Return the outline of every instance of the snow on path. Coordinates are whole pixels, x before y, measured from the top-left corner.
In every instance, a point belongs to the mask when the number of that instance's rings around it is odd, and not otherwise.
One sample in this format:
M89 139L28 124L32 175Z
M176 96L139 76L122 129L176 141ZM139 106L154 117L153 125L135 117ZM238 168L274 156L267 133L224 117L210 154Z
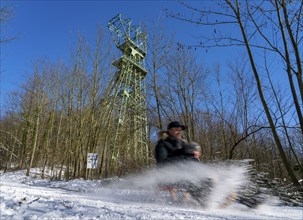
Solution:
M0 197L0 219L86 219L194 219L217 220L227 220L231 219L236 220L253 220L257 219L272 220L303 219L303 212L302 208L268 205L264 205L257 209L253 210L240 205L230 207L227 209L217 209L205 210L198 208L180 207L172 206L166 203L161 202L159 203L152 199L147 192L132 190L123 190L100 187L100 182L79 180L64 182L66 181L51 181L35 179L31 177L25 177L24 172L18 171L19 172L1 174L0 179L1 194Z

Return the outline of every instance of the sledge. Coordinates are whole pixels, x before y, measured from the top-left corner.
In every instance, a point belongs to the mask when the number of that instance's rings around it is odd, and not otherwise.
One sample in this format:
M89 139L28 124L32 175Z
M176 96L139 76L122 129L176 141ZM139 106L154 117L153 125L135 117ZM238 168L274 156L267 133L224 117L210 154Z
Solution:
M196 182L185 181L179 182L172 184L167 184L159 185L157 188L157 193L159 196L160 192L166 192L167 198L168 203L171 204L191 206L196 206L205 207L207 203L207 199L211 191L212 184L211 180L207 179L202 181Z
M229 196L220 206L220 208L225 208L229 206L234 203L238 203L244 205L249 208L255 209L256 208L260 205L264 203L266 199L266 197L265 193L259 190L255 193L251 195L243 195L235 193Z
M193 204L194 206L207 207L213 204L213 193L217 193L222 188L229 189L224 193L219 195L215 202L220 208L226 208L234 203L238 203L246 206L250 208L256 208L261 204L265 202L266 196L266 190L257 182L260 182L257 177L254 170L250 164L251 160L234 160L232 161L210 161L202 163L179 163L169 167L158 169L158 171L164 173L161 177L158 182L157 190L160 191L166 192L169 202L177 204L183 204L187 206ZM236 170L234 169L238 169L238 175L243 175L245 181L238 183L239 180L235 181L235 185L228 185L228 182ZM165 178L167 173L174 174L174 178ZM208 171L202 178L200 174L205 172ZM175 178L178 180L174 182Z
M198 207L207 208L209 204L209 200L212 190L213 186L213 182L209 179L200 181L200 185L193 183L187 182L168 185L162 185L158 186L158 196L160 191L168 193L167 200L169 204L184 206L191 206ZM254 209L265 202L266 198L266 194L262 190L258 190L258 191L254 193L249 195L238 192L234 192L222 200L222 203L217 208L226 208L231 205L237 203L245 206L249 208ZM170 193L174 190L175 196Z

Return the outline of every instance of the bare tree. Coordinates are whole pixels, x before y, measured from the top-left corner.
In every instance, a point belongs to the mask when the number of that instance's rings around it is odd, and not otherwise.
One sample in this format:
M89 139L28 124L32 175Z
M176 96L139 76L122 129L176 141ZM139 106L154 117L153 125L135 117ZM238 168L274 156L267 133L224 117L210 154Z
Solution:
M11 41L15 39L15 37L6 37L6 33L3 31L5 30L4 25L11 19L12 13L11 7L8 6L1 3L0 10L0 15L1 31L1 35L0 44Z
M41 76L39 72L39 68L38 63L35 68L35 72L33 77L30 81L30 87L27 87L28 91L27 91L30 96L31 103L29 115L30 119L29 123L33 124L32 125L32 130L30 133L31 141L29 153L29 163L27 166L27 170L26 175L28 176L31 168L32 168L35 157L39 144L38 145L39 140L38 138L40 131L39 133L39 129L41 122L42 112L46 101L46 97L44 91L45 85Z
M206 85L205 81L208 75L208 74L203 64L197 62L197 58L194 54L189 51L185 49L181 49L175 48L173 53L169 54L171 55L167 57L167 78L165 82L166 86L164 92L165 96L162 104L168 113L168 120L173 120L178 119L182 121L189 127L186 132L188 140L195 140L196 117L195 114L198 109L199 104L201 103L203 98L202 94L206 89Z
M230 75L231 83L234 89L232 95L235 99L229 102L235 106L234 119L232 123L235 125L236 130L232 134L233 143L229 150L229 154L228 158L232 159L234 154L235 148L242 144L241 148L245 149L245 151L241 158L245 157L245 155L251 151L249 146L250 142L248 139L250 136L264 128L264 126L258 124L259 115L263 113L256 110L259 108L254 108L254 106L257 106L256 99L256 88L251 75L249 75L249 71L247 67L248 62L243 62L243 60L236 61L228 64L230 71Z
M160 81L166 77L160 75L165 74L165 65L167 61L167 58L172 49L173 43L173 37L167 37L165 32L165 28L160 25L161 19L154 23L149 35L148 50L149 54L149 58L147 63L148 73L148 77L147 92L149 97L151 97L149 103L151 118L152 116L155 120L149 125L156 126L161 129L164 129L163 114L164 116L161 98L164 92L162 88L166 86ZM152 113L156 113L155 117Z
M256 50L260 49L269 51L277 55L284 64L289 79L289 83L295 105L298 120L300 124L302 135L303 133L303 128L302 111L296 90L293 84L291 74L294 74L297 78L300 96L302 97L302 62L299 48L302 48L302 22L301 16L303 2L288 3L284 0L276 0L271 2L265 1L236 1L227 0L216 4L216 8L199 8L183 2L180 3L192 12L191 16L187 16L187 14L171 13L171 16L180 20L201 25L209 25L218 27L221 25L232 25L239 28L238 36L231 33L222 34L218 29L214 29L216 36L208 37L203 37L201 42L195 46L200 47L207 47L243 46L245 49L249 58L251 69L257 85L258 93L275 141L279 154L291 180L295 186L299 186L297 178L294 174L284 150L272 116L271 110L269 109L267 100L265 96L260 75L262 69L258 68ZM277 39L276 31L279 31L281 35L281 41ZM272 31L268 31L268 26L272 27ZM288 37L286 37L285 27L287 30ZM281 12L285 19L282 20ZM291 46L291 50L287 49Z

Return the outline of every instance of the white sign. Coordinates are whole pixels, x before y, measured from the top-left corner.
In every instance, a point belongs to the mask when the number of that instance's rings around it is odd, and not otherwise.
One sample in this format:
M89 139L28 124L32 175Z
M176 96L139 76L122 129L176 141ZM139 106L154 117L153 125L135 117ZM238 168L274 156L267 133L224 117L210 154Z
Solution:
M97 168L98 160L98 154L94 153L88 153L87 158L87 169L95 169Z

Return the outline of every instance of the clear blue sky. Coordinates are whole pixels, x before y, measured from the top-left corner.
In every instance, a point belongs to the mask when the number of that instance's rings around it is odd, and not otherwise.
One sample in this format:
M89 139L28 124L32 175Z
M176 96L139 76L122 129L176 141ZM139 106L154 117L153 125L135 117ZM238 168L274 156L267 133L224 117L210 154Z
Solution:
M12 17L6 25L1 25L3 36L17 36L15 40L1 45L1 109L5 108L5 103L9 92L17 90L22 83L32 71L33 64L37 59L46 58L53 60L68 58L72 44L72 40L76 39L79 32L87 36L95 37L98 25L101 25L107 31L107 21L120 12L126 17L133 19L133 24L139 24L140 22L155 19L164 14L163 9L167 7L173 8L178 4L174 1L111 1L48 1L1 1L1 4L8 4L12 9Z
M142 1L136 0L132 1L128 0L96 1L86 1L82 0L74 1L44 1L40 1L1 1L1 4L6 4L12 7L12 17L7 24L1 26L4 36L17 36L15 40L1 45L1 109L5 108L5 104L7 99L7 94L18 89L22 83L33 70L33 63L39 59L43 58L47 58L54 61L58 59L68 59L73 40L75 40L79 32L93 39L96 36L97 26L100 25L107 31L107 21L120 12L124 16L132 19L134 24L139 24L142 22L151 22L165 15L165 8L176 10L180 9L180 4L173 0L162 1L158 0ZM176 32L176 38L185 41L191 40L193 31L189 24L181 24L171 19L166 19L167 32Z
M177 11L183 10L177 2L173 0L159 1L161 0L135 0L89 1L80 0L76 1L69 0L63 1L58 0L50 1L39 1L1 1L1 4L6 4L12 7L12 18L8 23L1 27L6 36L17 36L15 40L1 45L1 109L5 108L5 104L7 100L7 94L19 88L22 83L32 72L34 62L42 58L47 58L53 61L60 59L67 60L70 54L70 49L72 45L72 41L76 39L79 32L93 39L96 36L97 26L100 25L107 31L107 21L119 13L133 20L133 24L139 24L142 22L152 22L165 14L165 8ZM190 44L198 41L192 37L203 34L201 32L213 31L211 27L199 27L170 19L165 19L165 25L168 33L174 32L177 40ZM204 49L198 49L199 56L207 63L224 63L238 52L227 48L223 53L215 49L209 50L207 54ZM207 4L211 1L203 1L203 4Z

